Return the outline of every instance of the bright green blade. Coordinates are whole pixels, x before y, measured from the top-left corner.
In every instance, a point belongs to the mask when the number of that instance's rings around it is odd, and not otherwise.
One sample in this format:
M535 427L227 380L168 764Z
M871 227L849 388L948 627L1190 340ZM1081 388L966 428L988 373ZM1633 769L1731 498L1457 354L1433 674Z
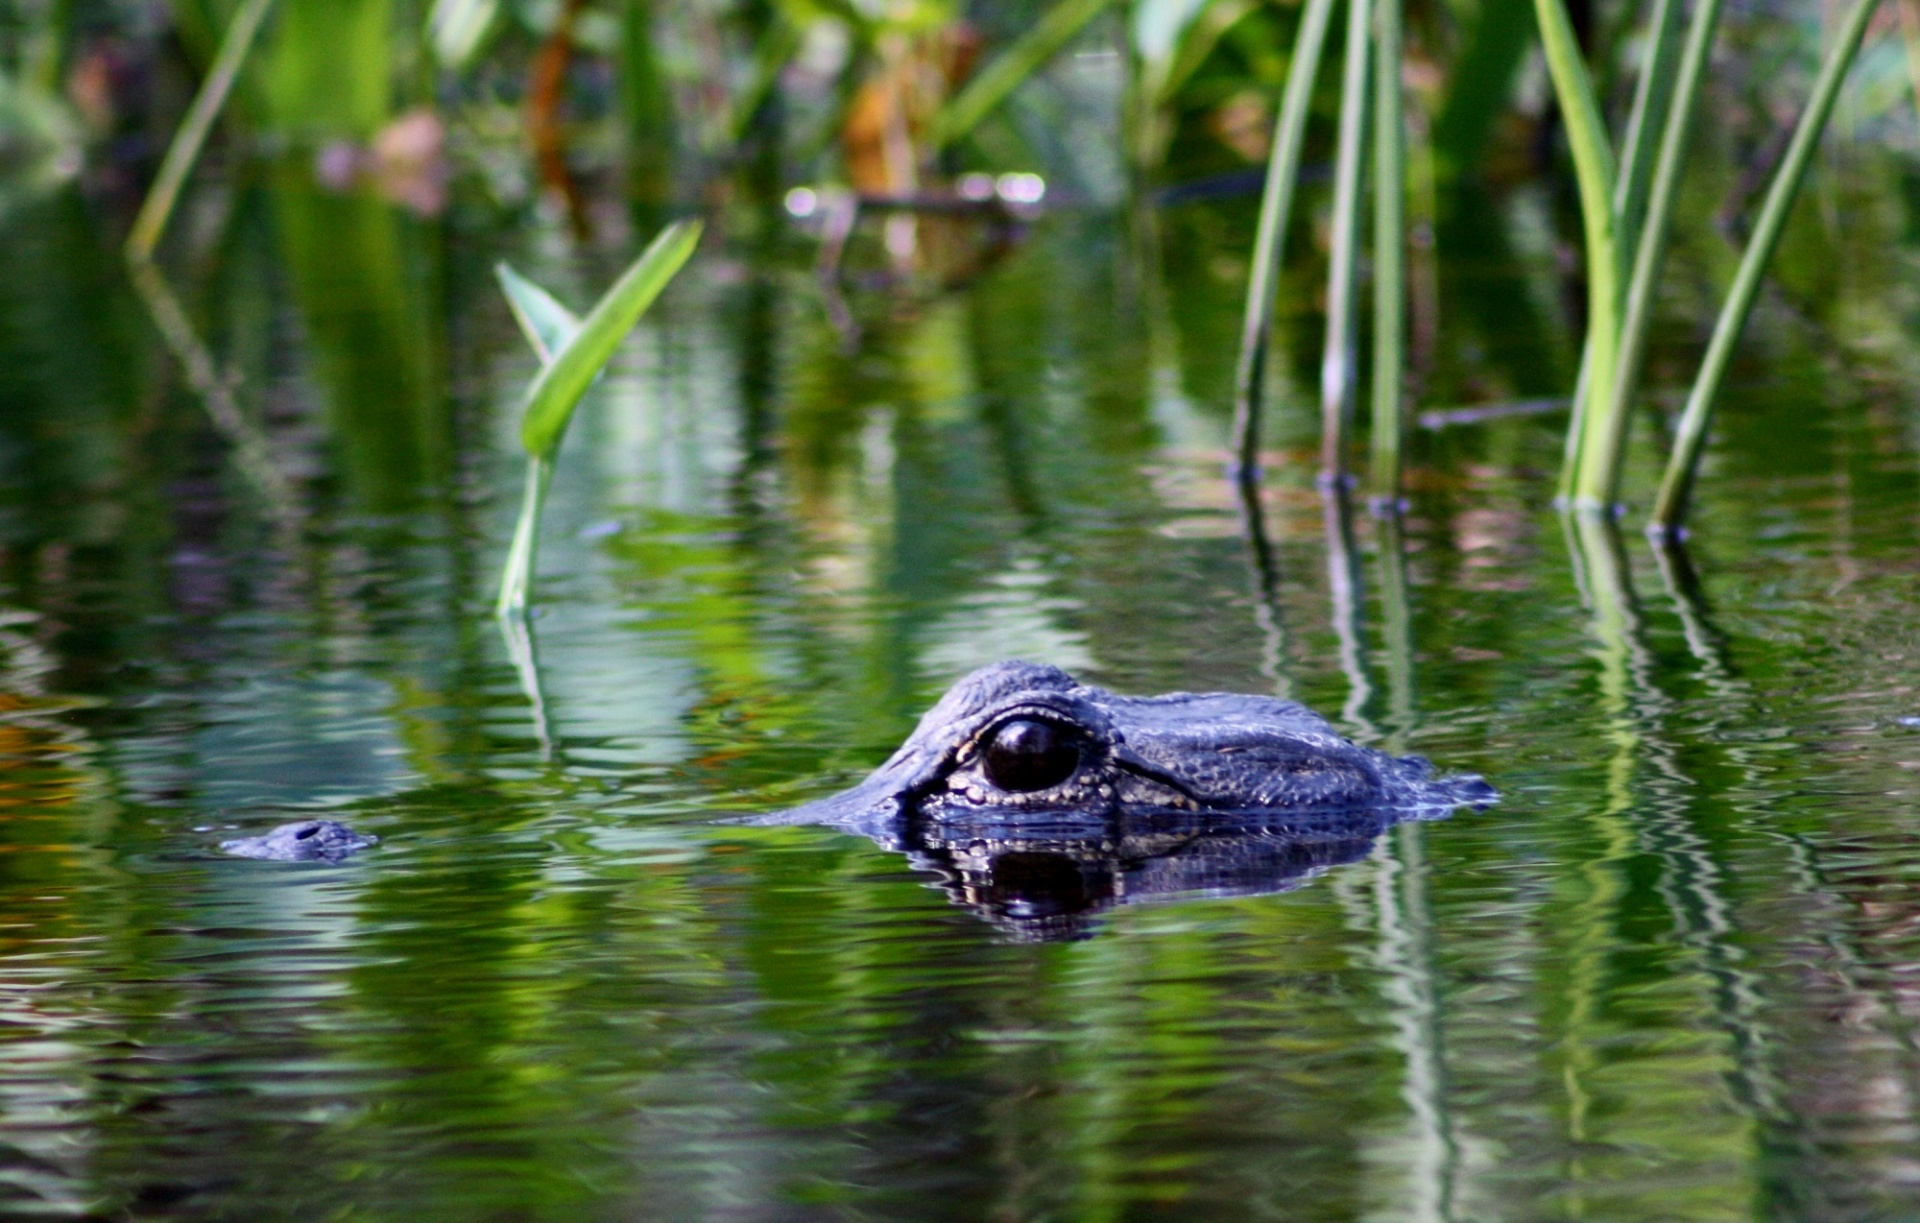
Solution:
M528 454L536 458L550 457L557 449L576 404L613 355L622 340L690 256L696 245L703 225L697 221L681 221L664 230L598 302L573 337L544 366L528 393L521 437Z
M554 354L565 348L580 330L581 320L538 285L517 273L505 261L496 265L496 274L516 321L544 365L551 362Z
M438 60L445 67L458 70L466 67L486 45L497 25L500 7L499 0L436 0L428 16L428 32Z

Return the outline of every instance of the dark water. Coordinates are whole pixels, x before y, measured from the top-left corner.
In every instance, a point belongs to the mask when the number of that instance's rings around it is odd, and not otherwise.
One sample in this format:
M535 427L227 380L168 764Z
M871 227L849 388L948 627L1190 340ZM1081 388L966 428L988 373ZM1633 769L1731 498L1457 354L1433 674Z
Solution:
M1568 530L1549 507L1560 417L1512 415L1420 435L1405 522L1329 523L1308 469L1314 427L1297 391L1277 426L1265 515L1274 579L1264 595L1222 466L1231 350L1249 217L1238 204L1172 209L1155 221L1062 213L959 289L854 281L843 304L822 299L803 237L734 217L627 347L568 442L544 536L535 706L487 612L517 497L516 398L533 366L489 280L499 253L581 303L612 264L568 261L557 233L504 242L478 217L418 223L377 204L270 182L243 193L175 274L195 326L245 376L238 399L292 492L275 508L214 428L112 257L112 226L70 197L7 218L0 308L0 1214L203 1219L1900 1219L1920 1216L1920 458L1920 382L1899 217L1807 211L1731 391L1689 555L1657 555L1633 531ZM1283 893L1113 907L1079 941L1019 941L893 852L829 830L716 824L830 792L881 760L953 678L1005 656L1049 661L1122 692L1217 689L1294 695L1364 740L1486 774L1506 795L1493 809L1390 830L1368 853ZM1540 240L1543 203L1467 204L1441 232L1438 336L1422 406L1547 395L1571 380L1570 290ZM383 838L341 868L223 858L218 841L321 813ZM1684 251L1655 382L1683 382L1719 249ZM1310 386L1319 326L1305 305L1287 320L1295 388ZM1641 506L1658 458L1649 426L1628 485Z

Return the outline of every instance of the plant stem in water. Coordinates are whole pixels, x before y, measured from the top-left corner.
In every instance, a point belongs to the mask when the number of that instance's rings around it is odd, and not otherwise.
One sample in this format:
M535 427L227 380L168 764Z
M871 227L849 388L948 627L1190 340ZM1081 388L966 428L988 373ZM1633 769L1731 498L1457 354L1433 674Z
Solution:
M1713 407L1733 349L1749 317L1766 266L1776 248L1800 186L1878 0L1855 0L1821 69L1811 97L1769 191L1711 339L1702 367L1683 413L1648 531L1670 535L1678 532L1685 517Z
M540 521L553 469L551 456L530 456L521 510L502 576L495 614L501 618L525 616L527 610L535 565Z
M1623 149L1621 168L1616 180L1613 201L1617 246L1623 253L1639 241L1646 218L1646 194L1655 148L1651 134L1664 126L1673 91L1673 57L1676 49L1675 36L1681 12L1681 0L1657 0L1649 24L1652 39L1638 80ZM1580 460L1592 353L1591 344L1585 344L1575 388L1556 494L1560 504L1572 504Z
M1236 374L1234 445L1241 481L1251 481L1257 473L1259 429L1266 359L1286 228L1297 182L1300 156L1313 89L1334 0L1308 0L1301 19L1273 139L1256 234Z
M273 0L247 0L231 21L207 76L169 146L160 169L140 209L124 248L128 259L139 263L149 261L173 213L179 194L198 159L215 119L223 108Z
M1722 0L1698 0L1688 29L1672 105L1666 116L1643 224L1640 229L1624 305L1618 354L1610 400L1604 403L1604 432L1597 432L1598 444L1582 452L1582 467L1593 466L1588 483L1601 492L1602 504L1611 505L1617 498L1620 472L1631 416L1632 404L1643 370L1645 349L1681 177L1684 171L1697 99L1717 26Z
M1588 295L1587 379L1584 399L1588 405L1607 404L1617 355L1620 261L1613 214L1614 162L1592 83L1563 0L1534 0L1553 90L1565 123L1576 174L1587 259ZM1576 406L1576 422L1582 430L1578 448L1580 478L1574 482L1574 504L1599 503L1584 480L1588 467L1585 454L1592 446L1601 414Z
M1406 331L1405 200L1406 171L1403 104L1401 82L1401 0L1377 0L1374 74L1375 96L1375 146L1374 312L1371 443L1373 492L1378 501L1396 507L1400 496L1404 354Z
M1368 88L1371 0L1349 0L1336 168L1328 294L1328 315L1321 373L1322 427L1322 479L1337 482L1345 479L1347 441L1354 396L1361 229L1369 92Z
M1680 53L1682 0L1656 0L1649 21L1649 44L1636 84L1634 99L1622 145L1618 177L1614 194L1614 211L1619 243L1623 251L1638 243L1655 162L1654 134L1664 130L1671 100L1675 94L1674 59Z

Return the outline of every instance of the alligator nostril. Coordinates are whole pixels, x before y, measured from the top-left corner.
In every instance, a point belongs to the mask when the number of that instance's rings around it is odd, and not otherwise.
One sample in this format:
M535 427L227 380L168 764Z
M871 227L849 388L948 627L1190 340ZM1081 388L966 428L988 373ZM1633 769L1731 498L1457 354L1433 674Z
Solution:
M988 780L1001 789L1014 792L1032 792L1051 788L1067 780L1079 767L1081 756L1079 743L1070 732L1046 722L1032 719L1013 719L995 729L984 755L984 771Z

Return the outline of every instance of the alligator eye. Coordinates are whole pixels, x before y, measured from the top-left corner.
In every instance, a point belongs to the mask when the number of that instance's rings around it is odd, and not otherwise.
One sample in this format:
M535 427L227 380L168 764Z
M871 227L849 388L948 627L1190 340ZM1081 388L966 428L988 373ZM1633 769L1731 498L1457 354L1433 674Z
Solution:
M1070 778L1079 766L1081 755L1080 745L1070 733L1047 722L1029 719L1015 719L998 726L984 753L983 764L986 778L998 788L1012 792L1033 792L1051 788Z

